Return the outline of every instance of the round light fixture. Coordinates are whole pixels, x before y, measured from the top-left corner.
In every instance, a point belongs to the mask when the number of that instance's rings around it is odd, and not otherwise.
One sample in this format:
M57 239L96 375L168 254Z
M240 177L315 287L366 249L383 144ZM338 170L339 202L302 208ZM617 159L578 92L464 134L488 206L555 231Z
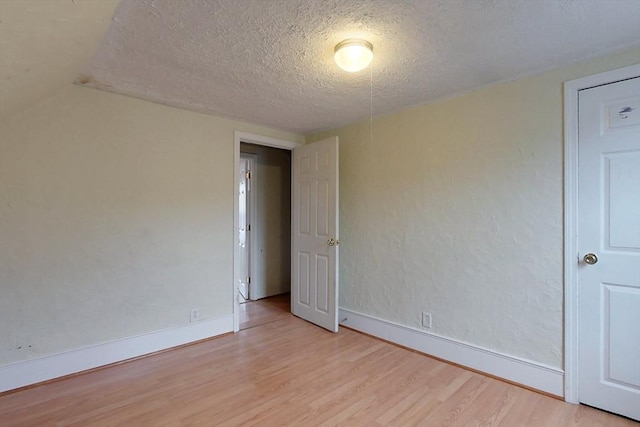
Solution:
M336 45L335 49L334 58L338 66L344 70L350 72L356 72L364 69L370 64L373 58L373 47L371 43L365 40L359 39L347 39Z

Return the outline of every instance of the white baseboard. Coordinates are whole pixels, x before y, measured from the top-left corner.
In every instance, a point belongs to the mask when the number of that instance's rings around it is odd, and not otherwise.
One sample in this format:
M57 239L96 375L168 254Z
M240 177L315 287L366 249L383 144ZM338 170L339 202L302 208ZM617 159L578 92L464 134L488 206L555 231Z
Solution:
M151 333L21 362L0 366L0 392L6 391L121 361L233 331L233 314L220 318L202 321L184 326ZM563 396L563 371L543 365L439 336L345 309L340 309L339 317L343 325L354 329L403 346L535 389L558 396Z
M187 325L128 338L38 358L0 366L0 392L6 391L102 366L132 358L233 331L233 314L219 318L205 320Z
M563 397L564 371L525 360L429 333L345 309L339 309L340 324L382 339L391 342L479 371L557 396Z

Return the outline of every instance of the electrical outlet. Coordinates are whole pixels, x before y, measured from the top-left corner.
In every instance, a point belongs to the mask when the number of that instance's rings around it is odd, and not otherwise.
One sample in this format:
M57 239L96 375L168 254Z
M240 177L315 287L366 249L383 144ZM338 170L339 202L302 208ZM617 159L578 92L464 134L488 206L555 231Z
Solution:
M190 322L197 322L199 319L199 312L197 308L192 308L190 314Z
M431 313L426 312L422 312L422 325L424 328L431 329L432 325L432 318Z

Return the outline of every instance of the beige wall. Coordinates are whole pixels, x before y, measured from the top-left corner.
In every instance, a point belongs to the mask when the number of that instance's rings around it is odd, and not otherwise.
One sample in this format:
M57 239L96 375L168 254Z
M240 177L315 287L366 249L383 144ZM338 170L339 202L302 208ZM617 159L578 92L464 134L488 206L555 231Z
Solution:
M5 364L189 323L190 308L199 308L201 319L214 318L232 313L233 202L233 161L234 129L300 142L304 138L259 127L70 85L52 98L0 123L0 341L0 364Z
M0 365L185 324L191 307L199 307L203 320L232 313L233 135L234 129L301 142L302 137L70 85L52 98L0 122ZM556 367L562 364L562 81L640 62L640 49L633 50L481 90L376 119L371 142L368 122L312 136L310 141L338 133L341 141L341 306L418 328L420 311L431 311L435 333Z
M369 121L307 137L307 142L338 134L340 141L340 235L341 239L340 296L341 307L420 329L420 311L433 313L433 333L558 368L562 367L563 322L563 82L569 80L640 62L640 51L636 49L507 83L493 85L459 96L375 119L371 141Z

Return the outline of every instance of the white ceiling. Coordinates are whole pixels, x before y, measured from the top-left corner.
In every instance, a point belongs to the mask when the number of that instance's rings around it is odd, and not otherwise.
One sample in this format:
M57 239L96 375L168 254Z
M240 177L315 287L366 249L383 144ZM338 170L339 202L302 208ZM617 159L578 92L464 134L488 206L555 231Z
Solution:
M337 68L332 58L334 45L346 37L363 37L374 44L373 83L373 115L379 115L446 97L495 82L508 80L640 44L640 0L181 0L123 0L116 10L109 29L92 60L83 68L77 62L102 28L99 24L109 13L109 0L22 0L36 10L43 4L56 3L58 10L43 10L38 14L64 17L62 24L39 25L40 50L33 55L53 73L75 67L78 83L167 104L305 134L370 118L370 69L352 75ZM7 13L0 17L2 32L2 104L15 104L15 83L6 83L6 45L14 45L13 55L21 56L15 45L20 28L5 32ZM43 47L56 43L53 51L73 57L71 61L62 61ZM22 42L34 44L26 30ZM10 91L11 102L5 102L5 89ZM32 85L44 83L31 79ZM72 56L74 49L83 52Z

